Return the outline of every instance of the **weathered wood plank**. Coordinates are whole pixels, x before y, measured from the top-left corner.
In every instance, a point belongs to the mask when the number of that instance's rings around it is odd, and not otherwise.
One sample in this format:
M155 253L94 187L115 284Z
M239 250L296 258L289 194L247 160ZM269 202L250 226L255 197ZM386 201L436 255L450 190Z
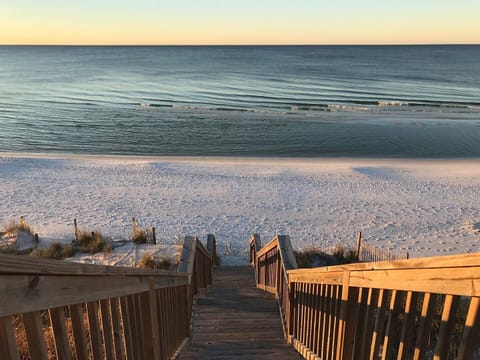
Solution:
M288 270L288 276L298 274L309 275L313 275L317 273L331 272L346 271L344 270L353 271L382 270L419 269L430 269L437 268L441 269L448 268L459 268L480 267L480 253L476 253L472 254L466 254L443 256L423 258L416 258L404 260L398 260L381 262L363 263L359 263L344 265L329 266L317 268L306 269Z
M101 333L100 329L99 314L98 302L90 302L86 304L87 308L87 313L89 326L92 349L93 359L103 359L103 347Z
M446 359L447 354L449 349L450 338L454 323L454 319L455 315L459 302L459 298L448 294L445 298L442 314L438 341L435 349L434 360L439 360Z
M0 275L0 316L10 315L20 313L37 311L57 307L89 302L109 298L129 295L146 291L150 288L149 277L132 276L126 277L84 276L58 276ZM169 287L186 284L186 277L152 277L155 288Z
M253 270L247 267L220 267L214 269L214 284L207 295L199 297L194 307L192 343L181 353L181 358L186 359L234 359L238 356L248 359L262 358L287 359L299 359L294 349L288 346L285 341L278 309L278 305L273 296L256 288Z
M185 278L188 275L180 272L173 272L162 270L138 269L138 268L114 266L96 265L38 258L33 258L28 256L24 256L0 254L0 274L5 275L5 274L16 275L22 274L41 275L74 275L97 276L157 276Z
M120 300L121 311L121 315L123 326L125 344L124 344L126 351L126 355L127 359L134 359L135 357L133 341L133 334L134 328L130 314L129 308L131 305L130 301L130 297L121 297Z
M81 304L79 304L70 306L70 312L72 324L72 329L74 341L74 346L77 359L89 359L89 346L86 335L84 323L84 315L83 308Z
M58 359L63 359L67 360L71 359L71 352L69 344L67 331L66 327L65 310L62 306L59 308L54 308L49 310L50 320L52 327L54 335L56 355Z
M120 307L120 303L118 298L111 298L110 301L111 313L112 319L112 323L113 339L116 357L118 359L125 359L126 352L124 349L124 336L121 325Z
M2 349L2 356L4 356L6 360L19 360L19 355L16 344L12 322L12 319L9 315L8 317L0 317L0 349Z
M43 329L41 315L38 311L23 314L23 320L25 328L28 344L29 351L32 358L42 360L47 360L47 352L45 340L43 334Z
M103 335L103 339L105 354L107 359L113 359L115 355L114 351L113 340L112 328L111 319L110 304L108 299L100 301L100 305L102 325Z
M425 354L427 347L431 329L432 325L432 321L435 310L435 306L437 295L435 294L425 293L423 300L421 314L419 322L419 326L416 344L414 352L414 360L420 360L425 358Z
M478 267L431 268L421 269L393 269L378 271L363 270L355 271L351 271L350 286L359 287L420 292L426 292L466 296L480 296L480 266ZM322 283L333 285L341 285L343 277L343 272L339 271L308 273L297 272L292 274L289 270L289 278L291 282Z
M415 315L418 293L408 292L406 297L406 301L404 311L404 316L400 340L397 357L397 360L407 359L410 355L408 350L411 343L413 323Z
M479 337L480 331L480 298L472 298L469 307L465 323L465 325L462 337L460 344L460 347L457 359L462 360L467 360L472 358L473 351L478 344L477 342Z

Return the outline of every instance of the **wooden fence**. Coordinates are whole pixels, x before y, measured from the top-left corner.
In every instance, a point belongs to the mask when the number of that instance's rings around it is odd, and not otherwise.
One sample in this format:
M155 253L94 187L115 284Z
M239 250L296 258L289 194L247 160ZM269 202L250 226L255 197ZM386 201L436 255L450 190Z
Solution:
M357 242L356 257L359 261L364 262L374 262L389 261L407 259L409 258L409 252L404 252L394 251L382 249L376 246L366 243L362 238L362 233L358 231L357 238Z
M0 255L0 345L1 359L170 359L190 335L192 296L201 288L211 284L212 259L197 238L187 237L179 268L187 271L177 272L93 265L9 255Z
M346 265L309 269L291 269L294 265L288 236L277 236L257 252L255 244L260 242L252 237L250 244L257 276L257 286L277 296L285 331L285 337L305 358L312 359L475 359L480 357L480 254L474 254Z

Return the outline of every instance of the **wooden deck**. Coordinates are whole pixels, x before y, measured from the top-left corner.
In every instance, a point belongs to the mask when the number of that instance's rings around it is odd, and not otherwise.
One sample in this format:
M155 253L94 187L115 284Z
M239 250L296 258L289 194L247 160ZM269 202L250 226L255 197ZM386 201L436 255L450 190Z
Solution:
M209 289L208 294L199 297L193 309L193 323L192 342L181 354L180 359L301 359L300 355L289 345L285 342L277 303L272 295L256 288L253 269L249 266L233 267L225 266L215 268L214 275L213 288Z

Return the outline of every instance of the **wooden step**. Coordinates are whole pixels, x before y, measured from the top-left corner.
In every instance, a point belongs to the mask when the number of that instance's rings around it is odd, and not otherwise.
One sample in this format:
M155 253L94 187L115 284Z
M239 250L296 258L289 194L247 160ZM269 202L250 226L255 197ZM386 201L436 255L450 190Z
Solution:
M247 266L239 266L231 267L225 266L215 268L213 286L208 293L197 298L193 311L191 344L181 353L180 359L264 359L268 360L299 359L303 358L294 349L285 342L277 303L272 295L256 288L253 269Z

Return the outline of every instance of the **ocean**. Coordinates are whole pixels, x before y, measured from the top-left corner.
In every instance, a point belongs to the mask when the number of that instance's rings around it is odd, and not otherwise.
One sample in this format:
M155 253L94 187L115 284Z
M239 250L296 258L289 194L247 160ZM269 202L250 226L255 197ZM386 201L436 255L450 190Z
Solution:
M459 46L0 46L0 152L63 154L175 156L319 157L444 158L480 158L480 46Z

